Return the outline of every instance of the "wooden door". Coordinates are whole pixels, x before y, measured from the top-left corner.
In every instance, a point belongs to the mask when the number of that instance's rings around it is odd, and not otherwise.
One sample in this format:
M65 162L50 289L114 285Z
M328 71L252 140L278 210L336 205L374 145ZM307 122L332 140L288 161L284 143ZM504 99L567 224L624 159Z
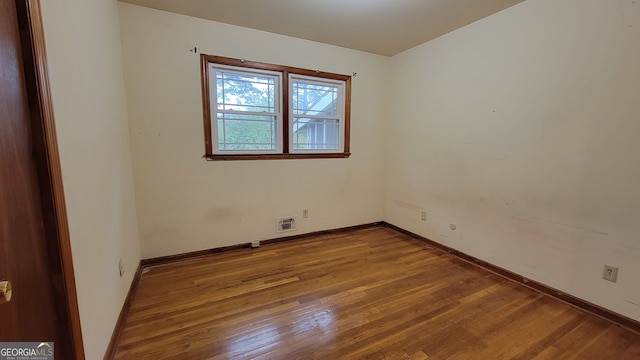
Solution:
M47 148L44 139L40 107L42 95L35 84L38 76L34 60L33 50L29 45L34 38L28 13L31 1L0 0L0 281L7 280L12 283L13 295L9 302L0 304L0 342L54 342L55 359L70 359L83 357L75 349L78 339L73 337L71 312L77 313L77 308L70 310L67 285L64 278L57 222L52 220L56 214L51 210L55 200L49 184L52 177L48 170Z

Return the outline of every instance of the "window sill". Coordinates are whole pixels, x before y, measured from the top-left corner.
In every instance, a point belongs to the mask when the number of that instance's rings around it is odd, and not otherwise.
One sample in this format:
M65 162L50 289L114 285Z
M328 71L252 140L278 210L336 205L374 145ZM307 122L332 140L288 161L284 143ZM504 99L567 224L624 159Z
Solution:
M239 155L204 155L203 157L208 161L226 161L249 160L281 160L304 159L321 159L344 158L349 158L351 154L349 153L322 153L320 154L277 154Z

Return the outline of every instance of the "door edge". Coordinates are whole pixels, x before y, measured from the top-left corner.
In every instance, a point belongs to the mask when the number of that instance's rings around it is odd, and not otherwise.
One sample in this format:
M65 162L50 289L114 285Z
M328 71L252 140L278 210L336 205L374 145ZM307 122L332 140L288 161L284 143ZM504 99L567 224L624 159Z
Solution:
M55 124L54 111L48 74L45 39L40 0L16 0L22 47L27 95L30 109L34 151L36 159L46 242L48 251L49 267L52 271L51 279L58 317L62 317L58 322L70 338L71 350L75 359L84 360L85 356L79 312L71 246L62 175Z

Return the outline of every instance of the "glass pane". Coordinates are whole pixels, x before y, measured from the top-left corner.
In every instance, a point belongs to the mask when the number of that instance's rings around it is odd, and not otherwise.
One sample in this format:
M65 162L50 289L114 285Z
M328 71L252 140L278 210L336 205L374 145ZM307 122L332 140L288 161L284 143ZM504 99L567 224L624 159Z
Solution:
M224 110L261 112L275 113L276 89L275 79L271 77L248 74L236 73L221 71L216 71L217 93L217 109Z
M293 99L293 111L295 115L302 115L323 116L338 117L338 86L330 85L299 80L293 80L293 91L292 95Z
M296 117L293 123L293 150L339 150L340 132L339 120L334 119L330 119L300 118Z
M277 139L276 116L249 115L241 114L218 114L218 150L275 150Z

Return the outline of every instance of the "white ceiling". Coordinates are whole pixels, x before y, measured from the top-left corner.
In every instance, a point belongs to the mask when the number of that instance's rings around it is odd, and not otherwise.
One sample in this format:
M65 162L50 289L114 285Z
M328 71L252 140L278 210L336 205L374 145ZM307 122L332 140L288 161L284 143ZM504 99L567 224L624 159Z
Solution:
M309 40L335 45L382 55L391 56L459 28L525 0L119 0L125 2L162 10Z

